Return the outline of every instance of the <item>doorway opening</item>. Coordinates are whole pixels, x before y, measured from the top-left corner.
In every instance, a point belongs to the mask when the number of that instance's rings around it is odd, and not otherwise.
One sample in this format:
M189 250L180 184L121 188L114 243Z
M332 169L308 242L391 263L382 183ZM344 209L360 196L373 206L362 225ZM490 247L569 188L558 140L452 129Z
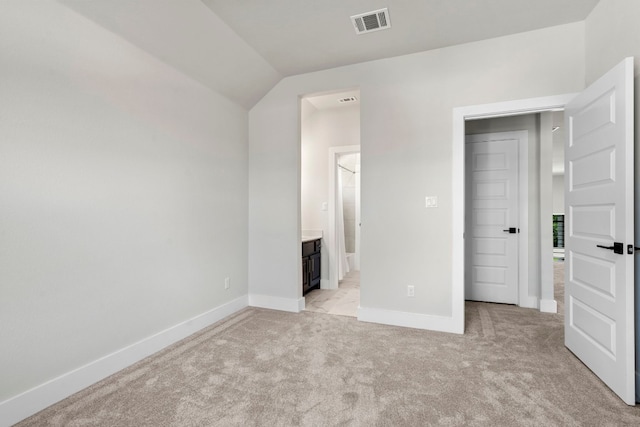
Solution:
M309 238L320 240L320 265L319 280L304 292L305 310L356 317L360 299L360 114L359 89L304 96L301 103L301 215L303 246ZM303 279L307 271L303 260Z
M574 94L554 96L455 108L453 114L452 192L455 196L452 201L452 254L451 275L453 284L452 289L452 313L451 332L464 333L465 305L464 275L465 259L465 236L464 232L465 222L465 121L495 117L501 117L557 110L561 110L574 98ZM541 307L547 308L545 301L549 300L553 301L552 287L541 289Z
M562 110L548 111L469 120L465 122L466 157L465 258L465 299L488 302L508 303L555 313L557 304L554 295L554 277L564 258L564 114ZM517 160L506 157L507 150L517 152ZM505 174L509 171L516 176L509 179ZM478 222L491 221L485 225Z
M360 155L359 151L338 155L337 164L335 188L334 207L336 214L333 228L337 238L338 280L342 280L342 278L351 272L360 270Z
M556 312L556 299L554 295L554 262L561 262L564 258L564 228L564 113L560 108L548 111L484 118L465 121L466 157L466 178L465 273L465 298L478 301L510 303L547 312ZM474 165L469 164L470 147L469 142L480 141L486 145L493 139L494 152L500 144L521 144L519 152L520 186L503 186L507 182L501 179L489 185L494 176L503 172L486 170L487 165L480 165L481 170L473 172ZM502 228L497 227L480 229L481 233L489 232L492 236L484 235L475 236L472 224L471 212L485 213L505 203L507 195L517 200L516 210L523 209L518 218L509 218ZM515 266L519 274L511 274L512 280L506 281L506 274L511 270L505 262L510 259L514 264L516 255L518 260ZM500 290L504 291L508 286L513 292L511 302L497 296ZM482 192L471 197L474 173ZM484 294L473 295L470 285L473 281L478 289L484 289ZM501 256L500 250L505 250L509 244L514 247ZM509 214L509 210L500 209L499 214ZM496 278L487 284L487 272L491 273L488 278ZM476 272L484 273L475 281ZM513 227L517 233L507 234ZM518 137L517 133L524 133L524 138ZM500 171L504 171L506 166L499 166ZM523 139L529 141L523 146ZM486 193L493 188L494 193ZM501 285L500 279L507 282Z
M552 117L552 187L553 194L552 203L552 213L553 253L554 261L564 261L565 255L564 246L565 236L564 219L565 215L564 192L564 180L565 176L564 163L564 144L565 136L564 111L556 111L551 113Z

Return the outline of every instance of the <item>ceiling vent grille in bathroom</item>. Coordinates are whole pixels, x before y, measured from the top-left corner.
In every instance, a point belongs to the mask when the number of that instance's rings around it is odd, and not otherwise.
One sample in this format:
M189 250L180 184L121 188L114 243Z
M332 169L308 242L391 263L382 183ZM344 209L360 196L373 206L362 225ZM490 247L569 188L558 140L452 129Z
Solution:
M388 10L388 8L378 10L352 16L350 16L355 28L356 34L360 34L387 29L391 27Z
M357 101L357 98L355 96L352 96L348 97L338 99L339 103L344 103L353 102Z

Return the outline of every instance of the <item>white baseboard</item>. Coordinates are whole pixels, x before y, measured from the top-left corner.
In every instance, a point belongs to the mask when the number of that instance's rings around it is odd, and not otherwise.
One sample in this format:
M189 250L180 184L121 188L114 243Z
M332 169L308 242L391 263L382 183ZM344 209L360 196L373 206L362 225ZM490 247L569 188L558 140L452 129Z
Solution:
M524 296L519 299L519 303L518 306L524 308L529 308L538 309L539 307L539 299L536 297L528 296Z
M105 356L35 387L0 403L0 427L10 426L75 393L129 366L206 327L211 325L248 306L248 297L245 295L167 329Z
M557 302L554 300L549 300L541 299L540 302L540 310L541 312L550 313L557 313Z
M303 310L305 305L304 298L286 298L255 294L249 294L249 306L272 309L282 311L298 313Z
M359 307L357 317L359 321L406 327L429 330L461 334L460 328L453 316L449 317L397 311Z

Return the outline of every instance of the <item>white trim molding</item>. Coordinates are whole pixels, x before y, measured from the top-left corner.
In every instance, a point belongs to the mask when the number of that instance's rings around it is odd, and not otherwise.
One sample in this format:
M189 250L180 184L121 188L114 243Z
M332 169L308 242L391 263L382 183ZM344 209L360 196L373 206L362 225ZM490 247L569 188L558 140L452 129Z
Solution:
M454 317L440 316L381 309L359 307L357 318L360 321L421 329L461 334L464 332Z
M464 253L464 241L465 207L464 199L465 165L465 124L466 120L536 113L544 111L563 109L566 104L576 96L576 94L559 95L471 106L453 108L452 177L452 261L451 266L452 288L452 317L457 326L464 329L464 268L465 264Z
M540 310L541 312L550 313L557 313L557 301L552 299L551 300L545 299L541 299L540 302Z
M10 426L83 389L145 358L247 307L249 298L245 295L141 340L35 387L0 403L0 427Z
M289 312L298 313L303 310L305 306L305 301L304 297L296 298L287 298L256 294L249 294L249 306Z
M527 295L523 295L525 296L520 296L518 306L524 308L526 308L539 309L540 299L539 297L535 296Z

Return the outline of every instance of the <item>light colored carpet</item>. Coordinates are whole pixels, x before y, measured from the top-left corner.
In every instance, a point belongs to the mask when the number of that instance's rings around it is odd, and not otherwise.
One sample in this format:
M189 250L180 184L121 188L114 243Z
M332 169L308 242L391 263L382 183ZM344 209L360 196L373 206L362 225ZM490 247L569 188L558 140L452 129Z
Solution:
M314 312L357 317L357 311L360 299L360 271L350 271L339 283L339 288L335 290L317 289L310 292L305 296L305 310Z
M308 312L297 314L249 308L25 420L19 426L422 426L432 425L455 426L603 426L640 425L640 409L626 406L564 347L562 316L512 306L471 302L466 305L466 334L462 336L359 322L355 318Z

